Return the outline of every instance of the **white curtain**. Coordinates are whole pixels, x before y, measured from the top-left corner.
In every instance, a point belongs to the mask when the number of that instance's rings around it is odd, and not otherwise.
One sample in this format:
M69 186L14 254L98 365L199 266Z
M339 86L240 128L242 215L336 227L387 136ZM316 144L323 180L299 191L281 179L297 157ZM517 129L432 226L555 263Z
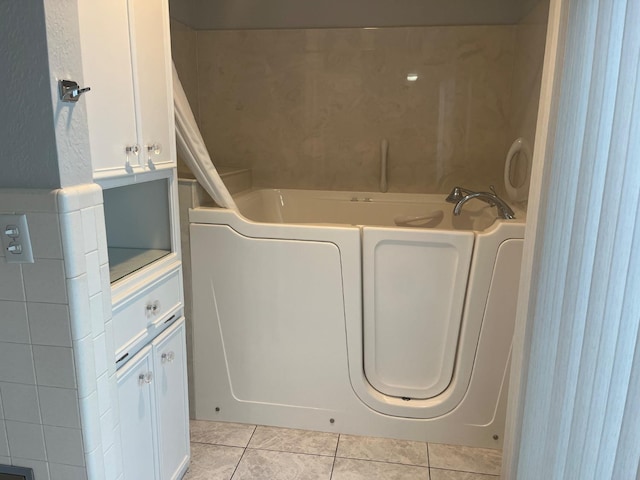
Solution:
M214 166L198 127L179 78L174 63L173 68L173 86L176 130L177 148L181 158L187 165L199 183L219 206L237 211L239 211L234 201Z
M554 140L548 155L537 228L528 318L531 329L531 341L519 393L522 404L520 443L509 464L518 468L505 471L506 480L551 479L599 480L603 479L630 480L640 478L640 206L640 0L562 0L567 9L567 29Z

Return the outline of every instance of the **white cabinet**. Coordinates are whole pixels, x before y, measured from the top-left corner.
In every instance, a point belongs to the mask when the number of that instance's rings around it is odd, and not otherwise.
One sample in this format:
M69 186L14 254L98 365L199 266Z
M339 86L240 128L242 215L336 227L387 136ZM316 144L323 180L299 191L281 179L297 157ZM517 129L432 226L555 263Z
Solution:
M175 147L171 79L171 60L167 1L163 0L117 0L106 2L96 2L92 0L79 0L78 6L84 79L82 85L91 87L91 91L82 98L86 100L94 179L142 172L175 165Z
M151 354L152 346L147 346L119 372L117 376L122 452L124 475L124 480L153 479L158 478L156 467L156 443L155 426L157 422L155 410L155 396L153 388L153 374Z
M186 469L189 457L188 400L185 344L186 340L184 318L167 332L157 338L153 343L153 366L158 426L158 445L160 473L160 480L178 480Z
M124 480L178 480L184 473L188 465L189 453L188 412L184 318L181 318L134 357L118 372L118 397L120 413L124 476Z

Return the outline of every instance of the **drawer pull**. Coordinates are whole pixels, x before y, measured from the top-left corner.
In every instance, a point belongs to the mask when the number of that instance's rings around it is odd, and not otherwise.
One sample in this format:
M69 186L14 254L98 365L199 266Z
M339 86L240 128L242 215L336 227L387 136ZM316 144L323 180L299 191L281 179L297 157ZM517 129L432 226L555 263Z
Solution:
M139 383L141 386L145 384L149 384L153 381L153 376L152 372L148 372L144 373L139 374Z
M161 356L161 362L164 363L172 363L175 359L175 353L172 351L171 351L167 353L163 353Z
M148 317L157 315L160 311L160 304L159 300L156 300L152 302L147 304L146 307L145 312L147 316Z
M129 353L126 353L118 359L117 358L116 363L119 363L120 362L129 356Z

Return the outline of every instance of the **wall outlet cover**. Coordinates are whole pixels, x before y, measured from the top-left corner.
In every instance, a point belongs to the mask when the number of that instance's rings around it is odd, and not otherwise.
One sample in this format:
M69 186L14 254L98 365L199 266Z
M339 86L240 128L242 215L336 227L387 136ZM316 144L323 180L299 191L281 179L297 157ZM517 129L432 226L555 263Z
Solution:
M26 214L0 214L0 234L5 258L8 263L34 263L34 261L28 227Z

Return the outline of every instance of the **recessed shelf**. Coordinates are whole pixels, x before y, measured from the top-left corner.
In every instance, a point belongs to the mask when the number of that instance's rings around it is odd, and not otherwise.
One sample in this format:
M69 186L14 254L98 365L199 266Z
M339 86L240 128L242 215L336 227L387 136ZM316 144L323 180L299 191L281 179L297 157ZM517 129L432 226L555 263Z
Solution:
M105 189L103 193L104 199L105 219L109 260L110 280L112 284L169 254L174 251L171 239L171 217L168 178L154 180Z
M113 283L138 270L169 254L170 250L130 248L121 248L113 247L108 249L109 261L110 282Z

